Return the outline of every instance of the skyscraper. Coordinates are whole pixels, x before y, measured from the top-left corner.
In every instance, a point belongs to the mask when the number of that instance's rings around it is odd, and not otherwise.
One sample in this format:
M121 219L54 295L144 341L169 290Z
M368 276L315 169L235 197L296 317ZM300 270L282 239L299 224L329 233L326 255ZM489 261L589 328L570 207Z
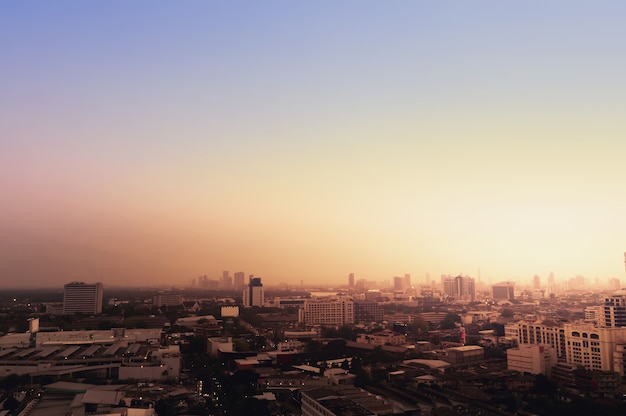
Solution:
M354 273L350 273L348 277L348 284L349 288L353 288L355 285L355 280Z
M409 274L405 274L404 277L404 287L405 289L409 289L412 287L411 284L411 275Z
M234 285L235 289L242 289L245 283L245 276L244 272L235 272L234 275Z
M89 314L98 314L102 313L103 299L103 286L101 282L99 282L92 284L87 284L83 282L72 282L64 285L64 297L63 310L64 314L84 313Z
M609 296L604 298L604 304L603 306L604 314L601 319L602 323L602 326L615 328L616 327L626 327L626 290L619 290Z
M400 276L395 276L393 279L393 287L395 291L402 291L404 288L404 282L403 278L399 277Z
M219 286L222 289L232 289L233 284L232 283L232 279L229 275L229 271L223 271L221 280Z
M533 278L533 289L540 289L541 285L540 275L534 275Z
M255 277L251 275L249 279L249 283L246 287L243 292L243 306L246 307L259 306L263 306L264 300L264 294L263 287L260 277Z
M458 300L474 300L476 292L475 291L475 283L474 279L468 276L459 276L453 277L447 277L443 278L444 292L447 295L453 297Z
M514 282L501 282L492 286L493 300L505 300L514 299Z

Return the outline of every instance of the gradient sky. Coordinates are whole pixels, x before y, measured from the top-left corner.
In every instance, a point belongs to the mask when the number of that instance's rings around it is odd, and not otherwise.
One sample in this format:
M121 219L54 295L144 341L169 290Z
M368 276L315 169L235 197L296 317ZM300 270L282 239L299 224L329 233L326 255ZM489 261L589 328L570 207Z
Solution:
M535 274L566 280L579 273L589 278L623 278L626 246L626 2L535 1L355 1L287 1L8 1L0 3L0 288L55 286L74 280L141 286L185 284L201 274L217 279L223 269L261 276L264 283L347 283L347 275L379 281L410 272L416 284L443 274L481 274L483 280L528 280Z

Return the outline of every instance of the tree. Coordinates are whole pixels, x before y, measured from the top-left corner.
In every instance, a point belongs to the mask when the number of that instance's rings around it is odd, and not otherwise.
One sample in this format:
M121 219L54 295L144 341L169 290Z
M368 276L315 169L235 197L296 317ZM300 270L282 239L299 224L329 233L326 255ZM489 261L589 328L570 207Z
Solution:
M513 318L514 316L514 311L510 309L503 309L501 316L505 318Z
M173 408L169 403L162 399L158 401L157 401L154 409L158 416L172 416L175 414Z
M3 409L11 412L13 411L19 407L19 401L16 399L11 395L9 395L9 396L4 402Z
M543 374L540 374L536 376L533 388L533 391L538 394L546 395L550 395L556 393L556 387L554 383L548 379L548 377Z
M428 332L429 328L429 324L422 317L418 316L414 316L412 322L407 325L407 330L408 334L413 335L420 335Z
M9 374L2 382L2 387L7 390L14 390L20 383L20 377L16 374Z
M353 341L356 339L356 335L354 331L351 326L347 325L344 325L339 328L338 332L338 336L344 339Z
M456 324L455 321L447 317L441 321L440 325L440 329L445 330L452 329L456 328Z
M353 357L351 361L350 362L350 373L356 374L361 371L363 370L363 363L361 358L359 357Z
M371 369L371 374L372 382L377 383L382 381L386 379L388 374L386 369L382 367L375 367Z

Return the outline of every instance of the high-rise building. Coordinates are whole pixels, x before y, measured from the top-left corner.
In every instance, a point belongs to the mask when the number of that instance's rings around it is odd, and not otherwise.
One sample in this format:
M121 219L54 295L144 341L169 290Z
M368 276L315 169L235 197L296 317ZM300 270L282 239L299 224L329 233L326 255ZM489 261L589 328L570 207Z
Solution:
M492 286L493 298L495 300L507 300L514 299L514 282L501 282Z
M314 324L339 326L354 323L354 302L351 300L330 300L328 301L306 301L303 308L299 310L300 316L300 321L308 325L316 325Z
M348 277L348 284L349 288L353 288L355 285L355 280L354 273L350 273Z
M614 328L619 327L626 327L626 290L619 290L610 296L604 298L604 302L603 309L604 313L599 322L601 322L601 326Z
M378 302L372 301L354 301L354 323L364 323L379 322L383 321L384 315L384 311L382 306Z
M405 289L409 289L412 287L411 284L411 275L409 274L405 274L404 277L404 287Z
M63 313L66 314L83 313L88 314L98 314L102 313L103 299L103 286L101 282L99 282L92 284L87 284L83 282L72 282L64 285L64 294Z
M445 294L458 300L474 300L475 296L475 280L467 276L458 276L454 277L446 277L443 279L444 291Z
M243 292L243 301L244 307L263 306L264 302L264 294L263 287L260 277L254 277L252 274L249 278L249 284L245 288Z
M245 284L245 276L244 272L235 272L234 275L234 287L237 289L242 289Z
M227 289L232 289L233 285L233 281L231 277L229 275L229 271L223 271L221 280L219 285L220 289L224 289L229 290Z
M393 279L393 285L394 291L400 291L404 290L404 281L402 277L396 276Z
M621 287L621 283L619 279L615 278L610 278L609 281L609 289L614 290L619 290Z
M540 284L540 276L535 274L533 277L533 289L540 289L541 285Z

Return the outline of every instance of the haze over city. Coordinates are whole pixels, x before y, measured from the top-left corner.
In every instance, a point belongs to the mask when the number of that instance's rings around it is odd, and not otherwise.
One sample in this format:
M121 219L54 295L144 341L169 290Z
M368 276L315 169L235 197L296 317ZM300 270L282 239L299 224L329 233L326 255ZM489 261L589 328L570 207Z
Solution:
M523 2L283 2L61 2L11 2L0 5L0 202L0 279L3 287L59 287L72 280L99 281L107 285L147 286L184 284L203 274L217 279L223 269L261 276L265 284L346 284L348 272L365 279L383 281L409 272L416 284L443 274L481 275L483 279L528 281L536 274L565 280L579 274L589 279L623 278L626 227L625 96L626 5L620 2Z

